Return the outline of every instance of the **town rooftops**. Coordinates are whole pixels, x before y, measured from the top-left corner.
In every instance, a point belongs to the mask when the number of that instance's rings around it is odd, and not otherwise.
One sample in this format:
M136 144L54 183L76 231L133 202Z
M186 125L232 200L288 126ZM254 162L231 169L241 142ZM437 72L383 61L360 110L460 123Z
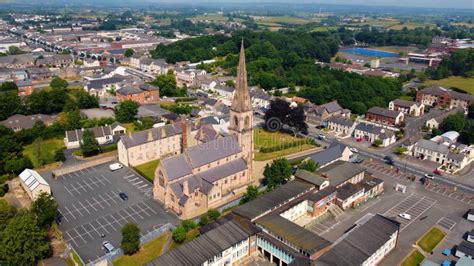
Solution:
M121 125L118 123L113 123L112 125L108 125L90 128L75 129L75 130L66 131L66 136L68 141L71 142L80 141L82 138L84 132L86 131L90 131L94 134L95 138L98 138L113 135L112 131L116 126Z
M348 127L352 127L354 123L354 121L352 121L352 119L341 116L332 116L326 121L340 125L342 125Z
M468 101L472 101L474 100L474 96L467 94L454 91L438 86L433 86L420 90L420 92L424 94L429 94L437 96L440 96L447 93L453 98L456 99Z
M213 229L191 241L161 256L146 265L162 266L160 265L167 266L172 265L177 266L184 265L182 266L191 265L200 265L220 254L231 247L247 239L251 235L238 223L231 220Z
M41 114L31 115L27 116L19 114L16 114L3 121L0 122L0 124L1 124L9 128L16 130L33 128L34 124L39 121L41 121L46 125L53 123L56 119L56 115L47 115Z
M256 224L262 227L271 232L271 234L275 235L283 239L283 242L287 242L296 247L303 250L310 255L323 249L331 245L329 241L319 236L311 231L292 222L286 219L279 215L268 215L263 217L256 220Z
M330 102L317 106L324 109L330 114L335 112L343 110L342 109L342 107L338 104L339 103L335 100Z
M365 221L365 223L358 225L339 239L336 242L330 250L317 259L316 265L331 265L338 266L361 265L388 241L390 240L391 236L399 230L400 223L378 214L377 214Z
M295 177L302 180L315 185L319 187L320 186L325 182L328 182L328 180L315 173L310 172L302 169L298 169L295 174Z
M421 139L415 144L415 148L416 147L429 150L439 152L437 153L447 154L449 150L449 147L446 145L442 143L440 143L440 144L430 140Z
M366 112L368 113L382 116L387 117L393 118L397 118L400 113L399 111L394 111L376 106L371 108Z
M100 79L90 80L87 85L88 89L100 89L104 87L106 85L119 83L127 79L125 76L119 75L115 75L109 78L104 78Z
M124 95L129 95L138 94L144 92L141 89L133 87L123 87L116 91L118 95L119 94Z
M410 101L402 99L397 99L393 100L394 105L403 107L405 108L409 108L414 105L418 105L418 103L413 101Z
M305 182L297 181L292 181L280 186L273 190L258 197L258 199L249 202L234 209L233 212L238 215L251 220L255 219L264 215L270 211L275 209L279 207L290 200L307 192L314 188L314 185Z
M310 155L309 158L319 164L319 167L323 167L329 163L333 162L333 161L341 159L342 155L342 154L347 147L341 143L337 143L333 142L328 148L316 153Z
M393 137L395 134L392 130L386 129L375 125L364 123L360 123L356 126L356 130L358 130L372 134L377 135L379 139L385 139Z
M327 166L322 168L318 171L322 176L327 178L330 180L330 184L334 186L338 186L353 177L363 172L364 172L365 168L361 166L357 165L344 161L337 161Z

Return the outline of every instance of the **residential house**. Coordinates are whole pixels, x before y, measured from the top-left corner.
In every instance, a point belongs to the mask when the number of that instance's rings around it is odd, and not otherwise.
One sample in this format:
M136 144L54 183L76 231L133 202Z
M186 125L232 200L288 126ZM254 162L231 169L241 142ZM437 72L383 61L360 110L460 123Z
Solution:
M306 103L303 107L305 111L306 118L306 122L317 125L321 125L325 126L327 124L326 121L329 117L336 116L342 116L350 119L351 112L347 109L343 109L338 103L335 99L334 101L324 104L318 106L311 103Z
M157 59L152 61L149 68L150 68L150 72L158 75L162 75L167 74L169 66L164 59Z
M327 119L327 128L333 131L338 135L344 136L348 136L352 135L356 125L355 121L354 121L350 118L342 116L332 116Z
M349 161L352 154L348 147L343 144L337 142L333 142L327 148L320 151L312 154L308 156L305 160L310 159L317 163L320 168L324 167L336 161L342 160L343 161Z
M235 90L235 88L224 85L221 85L219 84L215 86L214 87L212 90L225 99L230 101L233 97Z
M372 143L376 140L382 140L382 144L379 146L386 147L396 142L395 132L391 130L380 127L375 125L363 123L359 123L355 128L353 136L358 141L366 141Z
M406 115L416 116L420 116L424 114L424 104L401 99L397 99L392 101L389 103L389 110L402 112Z
M250 94L252 100L252 104L255 109L269 109L270 107L270 103L272 99L272 96L262 89L258 88L255 88L251 89Z
M42 122L45 126L49 126L55 122L58 116L54 115L49 115L39 114L26 116L21 114L16 114L12 116L5 120L0 122L0 124L4 125L6 127L10 128L16 132L25 129L30 129L38 122Z
M117 99L121 102L127 100L132 100L141 104L157 102L159 101L159 88L153 85L148 84L144 83L140 85L139 84L138 88L129 86L130 87L123 87L117 90L116 93Z
M118 123L113 123L115 124L85 129L84 128L67 131L66 132L64 140L65 145L68 149L81 147L80 146L82 139L82 137L85 131L91 131L100 145L113 143L117 140L119 136L126 133L126 128Z
M46 67L29 67L25 70L28 74L30 79L34 81L42 81L48 79L50 79L52 76L52 72Z
M445 107L449 109L460 107L467 110L470 105L474 103L474 96L469 94L461 93L437 86L433 86L418 91L416 97L416 101L425 105L430 106L435 106Z
M186 70L176 71L176 80L178 85L181 86L186 85L187 87L191 87L196 86L196 77L205 75L208 73L204 70L192 69L184 69Z
M51 189L48 183L39 173L34 170L26 168L23 172L19 174L21 184L23 188L32 201L36 200L42 193L47 193L45 194L51 195Z
M443 164L447 161L447 155L449 151L449 145L444 143L439 143L429 140L421 139L414 145L413 155L417 158L423 160L427 160Z
M30 53L24 53L26 54L10 55L0 57L0 67L5 67L11 69L22 69L28 67L34 66L35 60L37 59L37 55Z
M116 74L110 77L90 80L85 84L84 88L89 94L98 96L99 97L105 97L107 93L107 91L113 89L117 90L121 88L123 84L128 78L125 76Z
M395 125L400 125L403 121L404 123L404 113L400 111L394 111L379 107L371 107L367 112L365 118L368 121L370 121L382 124Z
M206 76L198 76L197 78L199 81L199 86L202 90L207 91L212 91L217 84L218 84L217 81L213 80L213 79Z
M100 61L89 58L87 58L83 60L83 65L81 65L85 68L91 68L100 67Z
M429 129L430 130L439 128L439 126L447 116L455 114L459 112L464 113L465 111L461 107L457 107L445 112L435 117L429 118L431 119L426 120L425 125L425 127Z
M18 94L21 95L30 95L34 90L32 81L29 79L25 80L19 80L15 82L18 88Z

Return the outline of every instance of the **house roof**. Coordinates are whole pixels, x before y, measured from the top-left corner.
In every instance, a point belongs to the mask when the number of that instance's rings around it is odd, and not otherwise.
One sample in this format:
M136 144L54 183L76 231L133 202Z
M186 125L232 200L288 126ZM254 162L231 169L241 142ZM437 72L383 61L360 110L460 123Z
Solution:
M377 126L371 124L363 123L359 123L356 127L355 129L358 130L372 134L377 135L379 139L386 139L395 136L395 133L391 130L387 129Z
M400 113L399 111L394 111L376 106L371 108L366 112L369 113L386 117L395 118L397 118Z
M396 99L394 100L393 101L394 105L403 107L408 108L409 108L414 105L418 105L419 104L413 101L410 101L402 99Z
M415 147L417 147L429 150L439 152L437 153L447 154L449 150L449 146L442 143L437 143L433 141L429 140L421 139L415 144Z
M246 240L251 235L238 223L231 220L213 229L191 241L161 256L146 265L162 266L174 265L178 266L181 265L185 266L190 265L200 265L212 258L240 242Z
M28 129L33 128L34 124L38 121L42 121L45 125L52 123L56 120L57 116L55 115L47 115L41 114L31 115L27 116L19 114L16 114L3 121L0 122L0 124L4 125L6 127L11 128L15 128Z
M365 168L361 166L344 161L339 160L329 165L322 168L318 171L321 175L329 179L332 186L337 186L345 182L351 178L365 171Z
M323 108L330 114L338 111L342 110L342 108L335 99L334 101L329 102L318 106L318 107Z
M358 225L346 234L341 237L331 249L316 260L316 265L327 265L342 266L361 265L389 240L391 236L399 230L400 223L378 214L376 214L361 225Z
M458 99L468 101L472 101L474 100L474 96L467 94L454 91L438 86L432 86L421 90L421 93L425 94L429 94L437 96L440 96L446 93L450 94L451 98Z
M365 189L362 185L349 183L346 183L337 189L337 198L342 200L346 200L360 191Z
M104 87L106 85L119 83L127 79L125 78L127 77L120 75L115 75L109 78L106 78L91 80L88 82L87 87L89 89L100 89Z
M68 142L73 142L82 140L83 133L86 131L90 131L94 134L95 138L98 138L112 135L112 126L110 125L106 125L104 126L89 128L83 129L85 128L72 130L66 132L66 135Z
M138 94L144 92L141 89L133 87L130 87L126 86L128 87L123 87L117 90L116 93L122 95L129 95Z
M239 206L233 210L234 213L247 219L252 220L279 206L283 204L290 199L302 194L314 188L314 185L308 183L295 180L287 183L278 187L277 188L258 197L258 199L249 202L243 205Z
M325 248L332 244L329 241L321 237L309 230L294 223L279 215L267 215L255 221L259 225L263 227L284 240L301 249L310 254L312 254Z
M352 127L354 123L355 122L351 120L353 119L342 117L344 116L332 116L326 121L340 125L342 125L348 127Z
M327 164L336 160L339 160L342 156L343 151L347 148L346 146L340 143L333 142L328 148L316 153L310 155L309 158L318 163L320 167L323 167Z

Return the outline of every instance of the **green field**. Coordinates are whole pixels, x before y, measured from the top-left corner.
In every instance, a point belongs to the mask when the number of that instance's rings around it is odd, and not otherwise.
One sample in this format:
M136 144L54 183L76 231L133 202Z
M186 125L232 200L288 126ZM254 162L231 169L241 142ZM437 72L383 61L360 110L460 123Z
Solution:
M267 131L263 129L255 129L254 132L254 141L256 149L269 148L279 146L283 146L297 141L301 141L302 139L293 136L289 134L278 132L273 132ZM301 151L316 147L309 141L297 146L272 152L256 152L254 159L257 161L263 161L272 159L295 153Z
M301 18L286 16L270 16L262 18L258 23L260 24L267 23L278 23L300 25L310 22L310 20Z
M338 28L335 26L321 26L317 27L310 31L315 32L323 32L335 30Z
M113 265L118 266L139 266L144 265L156 258L160 256L163 248L167 240L171 233L167 233L162 236L151 241L142 246L139 251L135 254L130 256L129 255L125 255L113 261Z
M47 140L43 140L37 143L33 143L24 147L23 154L29 158L32 161L34 168L40 167L39 159L42 158L43 162L43 165L49 164L54 162L54 156L56 151L66 147L64 144L63 139L49 139Z
M196 16L195 19L200 20L205 20L218 21L222 22L224 21L228 21L228 17L223 16L223 15L214 14L210 14L208 15L204 15Z
M154 174L156 169L158 165L160 160L158 159L146 163L144 164L139 165L135 167L137 171L145 177L145 178L151 182L153 182L154 178Z
M417 242L418 246L420 246L425 252L430 253L442 240L445 236L447 234L438 228L434 227L423 236L422 239Z
M413 251L401 264L401 266L416 266L420 265L423 261L425 257L419 251L415 250L413 250Z
M429 86L432 85L436 85L441 86L446 88L455 87L460 89L472 95L474 95L474 78L468 78L457 76L452 76L445 79L437 80L429 80L424 83L424 84Z
M408 29L413 29L422 27L423 28L427 26L428 26L431 28L435 27L436 25L430 23L412 22L405 22L407 23L402 23L389 27L389 29L397 30L401 30L405 27Z

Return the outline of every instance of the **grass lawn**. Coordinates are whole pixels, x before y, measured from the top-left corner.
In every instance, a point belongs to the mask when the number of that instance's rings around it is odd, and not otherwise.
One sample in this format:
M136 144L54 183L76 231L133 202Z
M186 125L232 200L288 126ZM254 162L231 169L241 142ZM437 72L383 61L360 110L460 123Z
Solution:
M134 123L124 123L126 124L121 124L126 128L127 132L128 134L128 132L133 133L135 132L135 128Z
M136 266L144 265L147 263L160 256L163 248L167 240L172 235L168 232L160 237L150 241L141 247L139 251L135 254L130 256L128 255L124 255L113 261L113 265L118 266L131 266L138 265Z
M445 236L447 234L438 228L434 227L423 236L417 243L425 252L430 253L442 240Z
M437 80L428 80L423 84L430 85L436 85L441 86L446 88L455 87L465 91L466 92L472 95L474 95L474 78L466 78L458 76L452 76L445 79Z
M135 169L147 179L152 182L153 182L154 178L154 173L157 167L160 160L158 159L136 166Z
M292 143L296 141L301 141L302 139L293 136L289 134L278 132L273 132L267 131L263 129L255 129L254 132L254 140L256 149L268 148L287 144ZM316 147L309 142L305 142L298 146L292 147L285 149L272 152L256 152L254 159L258 161L262 161L280 157L297 152Z
M184 242L180 244L173 241L170 246L168 251L170 251L184 244L189 242L195 238L199 235L199 228L196 228L191 230L186 234L186 238Z
M421 263L424 259L425 258L423 254L416 250L414 250L401 264L401 266L417 266L421 264Z
M42 140L39 144L33 143L24 147L23 154L29 158L32 161L34 168L41 167L38 160L37 147L39 147L40 156L42 156L45 164L54 163L54 156L56 151L61 149L65 147L64 143L62 139L49 139L47 140Z
M260 20L261 22L274 23L294 24L297 25L305 24L309 22L309 20L295 17L285 16L268 16L270 17L266 17Z
M398 98L401 99L409 101L413 101L415 100L413 96L405 95L403 95Z

